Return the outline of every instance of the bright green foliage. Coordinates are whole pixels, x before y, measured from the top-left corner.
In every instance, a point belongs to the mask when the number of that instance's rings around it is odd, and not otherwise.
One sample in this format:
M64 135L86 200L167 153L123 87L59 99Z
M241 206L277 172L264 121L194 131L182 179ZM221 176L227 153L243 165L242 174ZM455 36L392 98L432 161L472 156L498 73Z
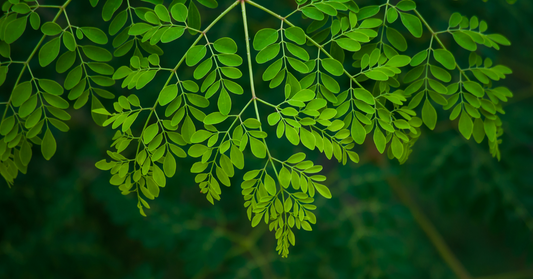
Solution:
M42 38L33 51L35 55L29 58L28 63L33 57L41 67L48 67L55 62L55 71L66 74L62 85L53 80L41 79L33 74L36 65L29 63L23 64L9 99L6 103L1 125L2 129L0 172L9 184L12 184L19 171L25 174L32 155L32 145L39 145L44 158L50 160L56 151L57 144L51 128L64 132L70 129L64 121L70 120L70 116L65 110L71 106L67 100L74 101L73 108L80 109L91 98L91 106L94 111L103 107L98 97L112 99L116 96L100 87L112 86L115 82L108 76L113 74L114 69L106 63L93 63L110 61L112 57L108 51L90 43L105 44L109 41L106 33L99 29L91 27L79 27L72 24L65 9L54 10L55 16L53 20L41 23L40 13L42 8L34 3L12 5L6 2L2 7L5 14L0 20L2 55L6 60L1 62L3 74L7 74L10 66L24 63L11 60L10 46L24 33L28 20L31 27L42 32ZM98 123L102 123L105 118L93 113L93 119ZM56 21L63 16L68 24L59 25ZM4 83L5 79L1 79L0 85ZM69 90L67 97L64 89ZM89 41L83 40L86 36ZM66 1L66 6L71 1Z
M95 163L98 169L111 171L110 184L116 185L123 195L135 193L141 215L150 207L147 201L158 197L179 164L178 158L191 157L197 160L190 168L200 189L210 203L220 200L224 186L229 187L239 181L235 168L246 170L241 184L244 206L253 227L265 222L278 240L276 250L285 258L295 241L294 227L310 231L317 218L312 212L316 193L327 199L332 197L320 167L300 153L279 158L268 145L275 135L266 133L272 125L276 137L294 145L317 151L344 164L349 161L360 162L354 148L372 141L379 152L405 163L425 125L432 130L437 127L440 107L451 111L450 120L457 120L458 131L467 139L473 138L479 144L486 136L492 156L499 158L502 104L513 95L507 88L492 85L512 73L510 69L480 56L479 48L498 48L511 44L503 35L487 33L487 24L474 17L469 18L456 13L451 16L448 29L435 33L418 12L414 1L403 0L394 5L388 1L380 6L360 7L351 0L311 1L297 0L300 9L281 19L273 12L252 1L236 1L211 22L202 20L199 6L217 8L216 0L174 1L169 5L161 1L149 1L149 7L131 7L129 1L108 0L101 3L103 21L109 21L109 32L88 26L74 26L65 9L60 9L52 21L41 23L39 12L44 8L30 1L28 5L12 5L13 0L3 5L4 16L0 20L0 86L4 81L12 63L24 65L4 105L5 109L0 126L0 172L11 186L19 171L25 174L32 155L32 145L40 145L43 156L47 161L54 155L57 145L52 127L67 132L69 98L75 109L81 108L91 99L92 118L99 124L116 130L108 159ZM34 76L31 63L11 61L10 48L24 32L28 21L31 27L42 32L43 36L28 61L37 59L42 68L55 63L56 72L64 75L63 84ZM241 9L245 30L246 50L239 50L234 38L219 37L208 30L233 9ZM279 25L263 28L250 36L245 10L252 6L258 7L279 19ZM186 48L183 56L174 66L165 61L161 44L185 47L179 42L186 30L197 39ZM271 92L256 92L254 84L259 76L273 88L281 88L276 104L264 99ZM469 61L458 61L442 40L444 36L471 52ZM417 40L428 40L428 48L412 52L417 54L411 57L402 53L408 50L413 37ZM143 88L159 77L167 77L159 92L144 92ZM101 87L111 86L119 81L124 93L118 97ZM244 88L242 66L248 67L251 88ZM250 161L264 162L263 169L247 170L245 164ZM127 62L116 70L107 63L120 57ZM305 26L295 26L289 17L304 16ZM254 72L253 55L257 64L266 64L266 70L259 74ZM98 98L114 99L113 108L105 108ZM152 103L141 103L137 95L155 96ZM250 99L243 107L236 100L240 95ZM113 54L105 48L109 42L108 34L112 36ZM192 72L193 80L182 78L184 70ZM67 24L59 25L62 16Z

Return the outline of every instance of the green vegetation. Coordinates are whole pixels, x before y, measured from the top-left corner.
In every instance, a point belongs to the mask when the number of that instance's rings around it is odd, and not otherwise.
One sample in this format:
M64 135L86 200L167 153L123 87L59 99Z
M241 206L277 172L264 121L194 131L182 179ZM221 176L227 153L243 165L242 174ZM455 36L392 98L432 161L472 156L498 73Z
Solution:
M0 265L0 275L29 278L37 275L74 277L130 276L139 277L242 277L473 278L470 274L489 275L516 270L520 272L493 278L529 278L533 197L526 170L533 165L531 153L532 126L527 114L528 80L516 82L506 78L526 73L518 60L519 74L505 64L527 50L526 44L511 45L512 39L531 40L531 30L519 38L506 24L528 27L516 14L525 14L532 4L499 2L456 4L463 15L440 2L331 0L264 3L251 1L179 0L99 0L46 2L10 0L1 5L5 15L0 20L0 81L4 111L0 127L0 172L9 186L1 205L19 205L22 218L6 217L1 226L11 227L2 236L6 265ZM71 265L63 273L52 264L17 272L15 266L24 267L39 260L27 254L41 245L64 248L43 253L63 257L72 253ZM56 238L62 225L53 220L70 220L72 226L81 228L71 241ZM36 229L31 212L46 207L54 208ZM18 224L26 223L34 242L21 245ZM138 238L143 246L123 255L114 251ZM496 20L482 17L491 9L508 9ZM167 257L179 262L176 271L161 263ZM512 246L509 258L491 250ZM471 240L476 249L453 251ZM95 268L92 274L83 272L87 259ZM495 234L506 239L504 243L491 243ZM114 238L111 244L91 237ZM450 236L461 244L449 246ZM140 257L121 262L118 257ZM43 183L55 190L49 191L39 185ZM303 264L318 268L306 270ZM110 228L122 233L107 233Z

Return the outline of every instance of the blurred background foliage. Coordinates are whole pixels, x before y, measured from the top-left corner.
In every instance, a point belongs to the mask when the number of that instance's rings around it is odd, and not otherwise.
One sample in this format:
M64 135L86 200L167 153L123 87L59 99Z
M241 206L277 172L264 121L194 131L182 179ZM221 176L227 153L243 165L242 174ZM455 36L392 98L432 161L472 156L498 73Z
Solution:
M489 23L489 31L506 35L514 44L498 53L482 48L482 55L490 57L498 64L510 66L515 73L499 84L509 87L516 94L504 108L507 113L501 117L505 131L501 148L502 158L500 162L490 157L486 141L480 145L464 139L448 119L449 112L439 112L439 122L434 132L425 129L407 163L401 166L378 153L370 140L358 150L362 163L343 166L311 151L308 155L325 167L324 173L334 197L330 200L317 198L317 223L311 232L297 231L297 243L286 260L275 253L275 238L264 223L252 229L246 217L239 185L241 175L236 175L231 188L224 189L221 201L212 206L199 191L189 170L193 159L180 160L176 175L168 181L159 198L153 202L146 218L139 215L134 196L122 196L119 190L108 183L109 173L96 170L94 163L104 157L114 131L95 126L88 108L68 111L73 115L69 133L58 133L58 152L51 162L35 155L26 175L19 176L11 190L2 180L0 203L0 278L319 278L457 278L411 212L422 212L433 225L455 257L474 278L496 279L533 278L533 118L530 111L533 106L533 1L519 0L511 5L504 0L459 0L455 1L417 1L419 10L436 30L446 29L449 15L456 11L468 16L476 15ZM218 37L230 36L239 42L240 54L244 51L243 33L240 10L236 9L210 31ZM86 1L74 1L68 8L69 13L76 15L74 24L89 24L106 30L108 24L99 19L102 2L93 10ZM262 11L248 6L249 24L253 32L266 27L277 28L278 22ZM286 14L296 7L293 1L258 1L280 14ZM164 59L174 66L187 47L179 45L166 46ZM220 0L218 10L201 9L204 23L221 12L231 1ZM37 38L29 33L16 51L22 54L34 48ZM150 101L160 89L156 81L137 95ZM271 147L280 154L293 147L281 139ZM278 94L263 83L258 83L258 94ZM448 37L446 43L467 62L468 53L453 48L452 40ZM117 84L113 90L118 94L129 94ZM375 0L359 0L360 5L382 2ZM53 72L42 69L38 76L50 76ZM263 68L256 67L258 81ZM240 79L246 89L247 77ZM419 46L427 44L423 37Z

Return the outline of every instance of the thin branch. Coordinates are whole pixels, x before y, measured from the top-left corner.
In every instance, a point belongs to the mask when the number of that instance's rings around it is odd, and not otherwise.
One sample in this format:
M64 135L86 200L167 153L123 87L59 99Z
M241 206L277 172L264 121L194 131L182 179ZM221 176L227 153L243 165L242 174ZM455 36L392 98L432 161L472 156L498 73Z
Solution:
M250 79L252 98L255 99L257 98L255 93L255 89L253 77L252 61L251 57L250 42L250 38L248 28L246 10L245 3L241 1L242 15L244 28L246 44L246 48L248 64L249 75Z

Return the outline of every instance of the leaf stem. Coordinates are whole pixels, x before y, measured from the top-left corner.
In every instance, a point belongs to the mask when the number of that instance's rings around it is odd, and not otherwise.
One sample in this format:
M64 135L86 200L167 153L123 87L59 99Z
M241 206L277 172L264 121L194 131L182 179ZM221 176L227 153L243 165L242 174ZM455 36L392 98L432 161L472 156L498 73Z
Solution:
M263 99L257 98L257 102L258 101L266 105L277 109L279 107L275 105L265 101Z
M258 99L255 94L255 88L253 78L253 73L251 56L250 47L250 39L248 31L248 25L247 25L245 1L241 2L243 21L245 33L245 37L247 50L247 55L248 65L250 77L250 83L252 95L252 99L254 104L257 120L261 122L258 108L257 103ZM278 173L272 160L272 156L271 155L268 147L265 140L263 138L263 144L264 142L269 158L269 160L272 164L276 176L278 176ZM263 127L260 127L261 132Z
M242 14L244 28L246 44L246 48L248 64L249 75L250 77L250 82L252 97L252 99L256 99L255 89L253 77L252 61L251 57L250 42L250 36L249 36L247 20L246 9L244 2L241 2ZM255 105L256 109L257 111L257 105Z
M245 34L245 39L246 43L247 53L248 66L250 78L250 83L252 95L252 99L254 103L255 112L258 121L261 122L258 108L257 103L258 99L255 94L255 88L253 78L253 73L251 56L250 47L250 39L248 31L248 26L247 22L246 9L245 1L242 1L241 3L243 22ZM268 155L268 160L271 164L276 176L279 182L279 177L274 161L267 144L264 138L262 140ZM282 196L282 200L285 201L284 194L284 189L280 184L280 189ZM284 213L284 223L287 224L287 217ZM262 127L260 125L259 129L262 131Z

